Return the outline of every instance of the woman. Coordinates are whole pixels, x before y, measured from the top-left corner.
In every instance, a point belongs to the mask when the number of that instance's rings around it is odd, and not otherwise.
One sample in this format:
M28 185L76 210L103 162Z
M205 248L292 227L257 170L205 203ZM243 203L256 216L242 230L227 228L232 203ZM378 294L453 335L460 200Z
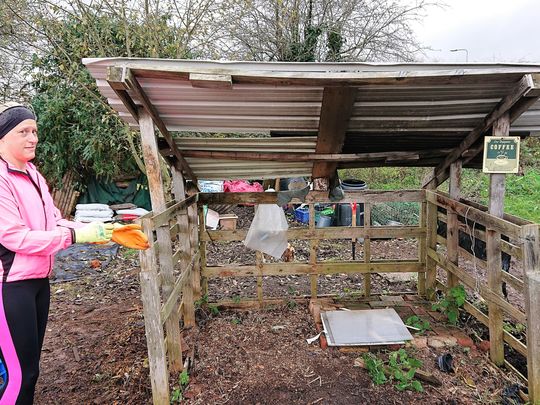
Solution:
M36 119L32 111L17 103L0 104L0 335L0 357L7 370L7 382L0 393L0 405L32 404L36 382L39 374L39 360L47 322L50 297L49 277L51 273L55 253L73 243L106 242L111 239L113 225L96 223L85 225L62 219L59 210L55 207L44 178L30 161L34 158L38 141Z

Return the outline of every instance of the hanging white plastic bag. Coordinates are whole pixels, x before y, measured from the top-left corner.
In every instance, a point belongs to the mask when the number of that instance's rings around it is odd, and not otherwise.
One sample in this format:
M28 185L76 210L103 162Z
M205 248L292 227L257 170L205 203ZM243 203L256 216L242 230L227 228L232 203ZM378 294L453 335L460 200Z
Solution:
M288 226L286 218L282 208L275 204L259 204L256 210L254 218L244 241L244 245L251 249L261 251L279 260L286 249L288 244L287 239L287 234Z

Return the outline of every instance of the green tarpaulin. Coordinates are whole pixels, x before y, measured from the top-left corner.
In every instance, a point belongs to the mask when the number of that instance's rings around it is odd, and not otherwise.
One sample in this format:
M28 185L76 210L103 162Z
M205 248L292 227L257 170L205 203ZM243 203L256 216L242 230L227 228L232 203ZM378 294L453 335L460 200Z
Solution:
M118 187L115 182L106 183L91 179L87 185L87 190L80 198L78 202L82 204L91 203L101 203L110 205L124 203L132 203L139 207L151 210L151 205L146 176L141 176L129 182L128 187L124 188Z

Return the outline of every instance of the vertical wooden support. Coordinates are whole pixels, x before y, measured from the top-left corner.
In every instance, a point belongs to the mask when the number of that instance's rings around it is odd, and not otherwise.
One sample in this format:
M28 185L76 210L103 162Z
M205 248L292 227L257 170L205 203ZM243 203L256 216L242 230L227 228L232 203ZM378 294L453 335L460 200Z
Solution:
M199 250L199 227L198 223L199 219L198 216L197 205L194 204L187 208L188 216L188 221L190 244L190 254L192 258ZM193 270L193 276L192 280L193 284L193 295L194 300L200 299L202 295L201 292L201 260L199 256L199 260L194 263ZM198 193L197 189L193 184L187 189L188 196L190 196Z
M540 226L536 224L532 225L526 225L522 227L521 234L523 245L524 285L524 291L525 305L527 320L527 354L528 386L529 400L531 404L540 404L540 298Z
M502 296L502 276L501 263L500 234L491 229L486 229L486 245L487 261L488 287L496 294ZM503 317L503 311L496 305L488 303L489 321L490 345L490 358L495 364L499 366L504 364ZM502 218L504 213L505 174L490 174L489 197L488 209L490 214L497 217ZM510 120L507 112L493 124L493 135L502 136L507 136L509 133Z
M366 202L364 205L364 226L367 231L371 226L371 203ZM364 239L364 259L365 263L371 263L371 238L367 236ZM364 296L368 298L371 294L371 273L364 273Z
M145 323L145 331L147 342L148 358L153 400L153 405L158 405L169 404L169 383L164 335L160 313L161 307L158 282L157 267L153 242L148 250L141 250L139 254L141 269L140 277L141 289L141 298L143 306L143 311ZM143 230L148 237L149 241L153 241L152 220L143 218L142 223Z
M202 236L205 231L206 233L206 227L204 213L204 209L203 205L200 205L198 214L199 218L199 242L200 262L201 284L202 294L203 298L208 296L208 279L206 275L207 259L207 252L206 248L207 242L203 240Z
M263 288L262 284L263 280L262 273L262 269L264 257L262 252L260 251L256 251L256 258L257 274L258 272L257 279L257 298L259 302L259 305L262 305L263 297Z
M310 250L309 263L313 272L315 272L315 268L317 260L317 250L319 242L318 240L310 240ZM310 274L310 284L311 298L316 300L318 293L318 274ZM312 232L315 228L315 211L314 204L309 204L309 228Z
M425 269L427 259L427 225L426 227L427 219L427 201L420 202L420 207L419 226L426 230L426 234L418 239L418 259ZM418 295L422 297L426 297L426 273L418 273L417 284Z
M459 226L458 217L455 211L449 208L447 211L447 253L449 261L459 267ZM460 188L461 186L461 177L462 161L458 160L450 165L450 182L449 187L450 197L459 201L461 194ZM458 277L448 270L447 275L447 284L448 288L452 288L458 285Z
M140 109L140 123L143 156L146 169L153 212L158 213L166 210L166 204L159 159L159 153L154 128L154 124L150 115L144 109ZM167 300L173 290L174 284L174 280L172 254L172 245L168 223L156 229L158 247L159 263L162 285L163 301ZM174 310L166 321L166 331L167 351L169 356L170 368L173 371L181 371L183 367L180 334L179 314Z
M188 279L182 292L183 310L183 316L184 326L189 327L195 326L195 315L193 285L193 278L194 270L189 268L191 261L192 251L190 241L190 234L187 207L177 214L176 221L179 227L178 238L178 246L184 253L179 260L181 272L190 271ZM173 166L171 167L172 173L172 190L175 197L176 201L183 201L186 197L184 179L180 170ZM180 304L178 303L173 311L176 312Z
M427 250L431 249L432 250L437 251L437 206L431 202L427 202L427 212L426 216L427 234ZM427 299L433 301L435 298L437 269L437 265L434 259L433 259L428 254L426 257L426 295Z

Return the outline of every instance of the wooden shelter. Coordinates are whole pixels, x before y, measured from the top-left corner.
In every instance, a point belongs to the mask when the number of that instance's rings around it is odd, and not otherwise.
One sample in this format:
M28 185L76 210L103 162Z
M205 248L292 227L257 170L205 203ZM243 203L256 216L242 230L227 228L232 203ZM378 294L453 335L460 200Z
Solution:
M484 137L516 135L526 137L540 132L540 65L510 64L394 64L256 63L109 58L83 60L103 95L126 122L140 130L153 210L141 221L152 244L150 249L141 254L141 284L154 404L169 404L168 371L182 369L180 321L186 326L194 325L195 300L205 296L208 278L257 276L257 305L264 305L263 276L298 274L311 278L311 297L317 297L317 280L320 275L339 273L365 273L365 296L370 296L370 273L418 272L418 294L432 299L436 289L445 290L459 283L477 291L488 303L488 314L467 302L463 308L490 328L490 359L497 365L505 364L504 344L527 357L529 394L533 403L540 401L540 271L539 225L503 213L505 175L491 173L488 208L460 198L460 172L462 167L480 168ZM206 230L202 208L203 204L276 203L278 193L198 193L196 179L260 179L311 175L317 188L305 197L311 211L309 227L288 230L288 238L310 240L310 257L305 263L266 263L257 251L255 266L207 266L205 245L210 241L239 241L245 238L245 230ZM365 226L318 228L314 227L314 203L328 201L328 185L337 168L374 166L415 166L434 167L421 190L347 192L344 201L365 203ZM372 226L371 207L387 200L415 202L421 206L419 224L412 226ZM364 262L321 262L316 258L319 240L365 237ZM379 238L417 238L419 254L415 260L371 260L370 239ZM487 243L487 260L483 261L458 246L458 232L464 232ZM160 168L160 153L171 166L175 201L166 201ZM517 277L501 270L501 250L523 262L524 277ZM503 330L503 316L527 325L527 345ZM501 296L502 281L523 294L526 312L514 307ZM487 269L487 280L478 280L459 266L464 257ZM224 138L220 136L191 138L175 135L187 131L218 133L254 133L258 136ZM447 238L437 236L437 219L447 222ZM449 195L437 190L437 186L449 178ZM446 285L437 276L437 268L447 271ZM484 226L485 231L468 227L468 220ZM446 246L446 250L437 249L437 244Z

